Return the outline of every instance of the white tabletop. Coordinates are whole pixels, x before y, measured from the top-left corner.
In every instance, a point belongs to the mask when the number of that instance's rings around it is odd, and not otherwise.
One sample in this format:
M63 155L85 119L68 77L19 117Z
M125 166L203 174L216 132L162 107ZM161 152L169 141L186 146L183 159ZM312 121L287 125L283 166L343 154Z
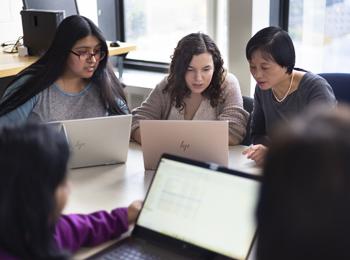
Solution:
M129 205L133 201L139 199L144 199L145 195L154 172L144 170L143 160L141 148L137 143L130 143L127 162L123 164L76 169L70 171L69 179L71 183L71 193L66 207L63 213L89 213L99 210L108 210ZM245 146L231 146L229 154L229 168L238 170L252 174L260 174L261 170L255 166L254 162L246 158L241 154ZM97 247L81 249L75 256L75 259L83 259L109 245L112 242L109 242Z

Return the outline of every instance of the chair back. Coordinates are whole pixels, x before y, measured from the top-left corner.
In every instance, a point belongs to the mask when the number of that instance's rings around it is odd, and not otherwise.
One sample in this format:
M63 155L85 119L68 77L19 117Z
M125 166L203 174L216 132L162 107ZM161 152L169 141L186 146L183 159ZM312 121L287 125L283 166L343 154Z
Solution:
M319 75L322 77L327 80L327 81L331 86L334 92L335 96L338 101L339 102L343 102L350 103L350 73L320 73Z
M253 110L254 104L254 99L250 97L246 96L243 96L243 107L248 113L249 111L249 116L246 128L246 135L241 143L243 145L247 145L247 146L251 144L250 130L251 114Z

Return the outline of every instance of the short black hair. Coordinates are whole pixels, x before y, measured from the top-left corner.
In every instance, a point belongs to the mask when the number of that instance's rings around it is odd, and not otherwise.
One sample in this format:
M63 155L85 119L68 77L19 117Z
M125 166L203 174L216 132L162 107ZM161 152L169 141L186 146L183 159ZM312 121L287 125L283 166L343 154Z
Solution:
M282 67L287 68L287 72L289 75L293 71L295 64L295 51L294 46L292 40L287 32L280 28L275 26L271 26L263 29L257 32L248 42L246 48L246 57L248 61L250 61L254 52L259 50L264 54L262 55L267 55L267 58L271 58L278 64Z

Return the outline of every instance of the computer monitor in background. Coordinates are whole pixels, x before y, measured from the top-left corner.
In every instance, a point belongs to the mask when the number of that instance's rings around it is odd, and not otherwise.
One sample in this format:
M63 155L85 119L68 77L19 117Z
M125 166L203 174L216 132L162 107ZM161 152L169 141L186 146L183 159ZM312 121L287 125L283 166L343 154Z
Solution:
M23 10L19 13L21 13L23 33L23 43L28 49L29 55L36 55L40 56L48 49L55 35L56 29L64 17L63 10L43 10L29 9L27 10Z
M79 14L76 0L22 0L23 4L23 9L25 10L29 9L44 10L61 10L65 11L64 17L66 17L72 15Z
M26 47L28 47L28 51L30 55L40 55L44 53L50 45L55 33L57 27L64 18L72 15L79 14L76 0L22 0L23 6L23 11L21 12L23 33L23 42Z

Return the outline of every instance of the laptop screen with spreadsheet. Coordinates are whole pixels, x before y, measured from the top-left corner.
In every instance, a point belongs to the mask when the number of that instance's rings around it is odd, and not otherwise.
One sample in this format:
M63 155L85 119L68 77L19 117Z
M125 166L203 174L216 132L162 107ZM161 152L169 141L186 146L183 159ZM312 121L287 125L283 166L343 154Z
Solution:
M181 240L223 255L237 259L244 259L250 250L256 231L256 224L254 218L255 206L260 182L244 174L214 165L205 167L172 159L172 156L163 156L159 163L156 173L147 196L142 210L137 221L137 226L143 227L176 239Z

